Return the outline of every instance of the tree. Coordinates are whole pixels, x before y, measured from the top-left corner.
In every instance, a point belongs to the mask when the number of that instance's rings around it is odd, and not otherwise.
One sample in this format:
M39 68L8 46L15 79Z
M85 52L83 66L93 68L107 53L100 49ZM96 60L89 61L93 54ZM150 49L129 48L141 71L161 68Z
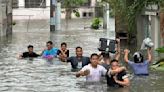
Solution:
M129 39L131 39L131 42L133 38L135 38L137 30L136 22L137 18L141 13L145 7L145 6L153 4L155 4L159 5L164 6L164 0L102 0L109 3L115 14L116 26L116 30L119 30L119 27L123 24L125 24L126 25L124 30L126 30L127 28L128 32Z
M79 15L77 8L81 5L83 4L88 0L62 0L62 8L63 6L66 10L66 19L71 19L71 15L73 11L76 15L76 16L80 16Z

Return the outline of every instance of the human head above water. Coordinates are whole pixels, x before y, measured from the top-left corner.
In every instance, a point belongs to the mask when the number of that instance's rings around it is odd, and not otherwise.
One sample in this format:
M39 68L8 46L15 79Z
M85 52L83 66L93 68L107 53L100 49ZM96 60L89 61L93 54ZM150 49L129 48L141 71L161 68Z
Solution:
M33 48L33 45L28 45L27 48L30 49L28 48Z
M33 52L33 45L28 45L27 47L29 52Z
M76 46L76 56L78 57L82 57L83 53L83 51L82 47L78 46L77 48Z
M91 53L90 59L91 65L95 67L99 64L99 55L97 53L93 53L92 55Z
M94 54L91 54L90 58L93 58L94 56L99 58L99 55L96 53L92 53Z
M61 44L61 48L62 50L66 50L67 46L68 45L64 42L62 43Z
M135 52L133 55L134 62L137 63L142 63L143 61L143 55L139 52Z
M47 46L48 51L49 50L53 48L53 42L52 41L48 41L46 44Z
M111 60L110 64L112 69L114 70L120 67L119 66L118 60L114 59L112 60Z

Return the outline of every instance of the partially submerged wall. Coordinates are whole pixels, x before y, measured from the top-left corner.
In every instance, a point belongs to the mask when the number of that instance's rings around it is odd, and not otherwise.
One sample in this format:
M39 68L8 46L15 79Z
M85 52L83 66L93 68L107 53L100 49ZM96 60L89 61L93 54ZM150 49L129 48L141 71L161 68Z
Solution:
M12 0L1 0L0 3L0 36L4 36L11 33L12 31Z

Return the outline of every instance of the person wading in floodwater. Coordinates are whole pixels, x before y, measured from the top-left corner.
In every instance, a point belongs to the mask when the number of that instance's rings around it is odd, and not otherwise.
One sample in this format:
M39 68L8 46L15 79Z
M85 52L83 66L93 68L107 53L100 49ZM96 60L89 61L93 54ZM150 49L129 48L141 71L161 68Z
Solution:
M40 55L35 53L34 51L33 53L33 48L35 48L31 45L30 45L27 47L28 51L27 52L23 52L20 56L19 54L19 58L32 58L40 56Z
M85 76L86 76L86 81L92 82L96 82L100 81L100 77L101 79L102 75L106 75L107 70L103 67L104 66L99 65L99 56L95 53L93 53L90 58L91 64L89 64L83 67L80 71L76 73L76 77Z
M72 56L67 59L67 62L70 62L72 67L72 69L76 70L80 69L86 65L87 65L91 62L90 61L89 57L83 56L83 51L82 47L76 47L75 51L76 49L76 56Z
M115 59L110 62L111 67L108 71L108 75L106 76L107 80L107 85L113 87L120 87L129 86L130 84L130 80L129 82L128 76L125 70L126 69L121 69L120 65L119 64L118 60ZM115 71L119 71L120 72L115 72Z
M117 38L116 40L117 44L117 47L115 48L116 50L115 55L114 53L113 58L110 53L111 52L103 52L99 55L100 63L100 64L108 70L110 66L110 61L113 59L119 60L120 58L120 39Z
M124 56L124 61L130 65L132 67L134 74L139 76L142 75L149 75L148 69L149 65L150 61L151 63L152 57L151 52L151 48L148 48L147 51L147 58L145 61L143 55L139 52L135 52L133 56L134 60L134 62L129 60L128 57L128 55L130 51L127 49L124 50L125 55Z
M51 60L55 57L57 57L58 48L53 48L53 42L51 41L49 41L46 43L47 49L44 50L42 56L44 58L48 60Z
M103 66L99 65L99 55L98 55L95 53L93 53L90 57L90 59L91 63L83 67L80 71L76 73L76 77L85 76L86 76L86 81L91 82L99 82L100 81L102 76L108 76L109 73L110 76L111 72L113 74L118 73L124 70L122 67L118 67L117 69L113 70L111 70L108 72L107 71Z
M66 61L69 56L69 50L67 49L67 45L65 42L61 43L61 49L57 51L59 52L57 53L59 57L60 60L64 62Z

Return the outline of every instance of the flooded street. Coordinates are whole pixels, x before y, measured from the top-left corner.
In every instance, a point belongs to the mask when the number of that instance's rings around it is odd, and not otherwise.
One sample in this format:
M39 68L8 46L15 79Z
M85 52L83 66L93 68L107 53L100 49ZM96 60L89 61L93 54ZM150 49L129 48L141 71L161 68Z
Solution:
M29 22L21 20L15 22L17 23L13 28L13 34L6 37L0 38L0 92L163 92L164 88L164 73L159 71L151 71L150 76L144 77L135 77L131 76L131 86L128 88L120 88L118 89L108 88L105 81L101 83L95 83L89 84L85 82L85 77L77 78L75 76L75 72L71 72L71 67L70 63L62 63L55 59L51 62L48 62L40 57L32 60L26 59L19 60L17 57L19 53L26 51L29 44L34 45L34 52L40 53L45 48L47 40L52 40L54 43L54 47L60 47L60 42L65 42L69 45L67 46L70 51L70 56L75 55L75 47L79 46L83 47L84 51L84 56L88 56L94 52L99 53L98 49L98 42L100 37L106 37L106 31L98 30L100 31L90 30L88 29L84 30L83 28L89 24L91 20L74 20L73 23L69 22L68 28L66 28L64 22L62 26L63 31L57 32L49 32L49 20L34 20ZM111 21L115 21L112 18Z

